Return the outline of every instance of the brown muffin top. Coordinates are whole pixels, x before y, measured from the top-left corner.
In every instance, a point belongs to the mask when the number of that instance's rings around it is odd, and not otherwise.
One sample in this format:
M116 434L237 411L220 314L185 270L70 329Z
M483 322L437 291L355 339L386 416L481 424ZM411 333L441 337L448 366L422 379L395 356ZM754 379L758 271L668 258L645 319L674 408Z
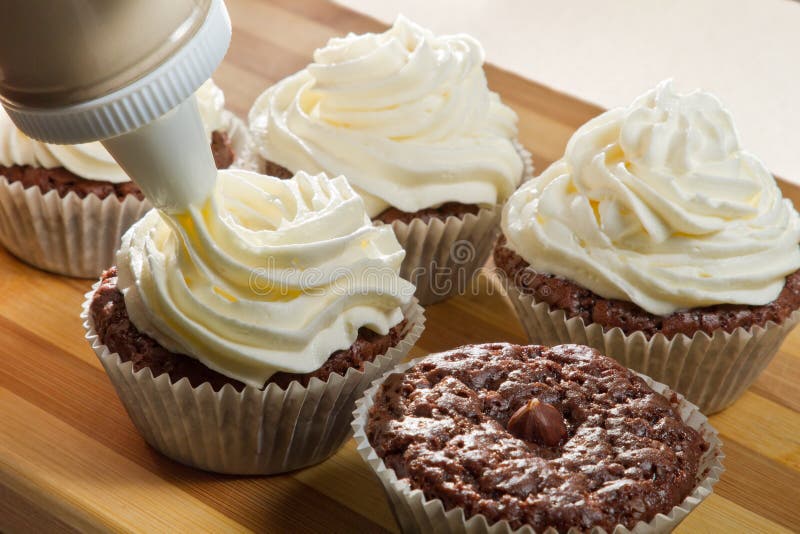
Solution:
M496 343L463 347L431 356L402 373L389 376L379 389L365 429L370 443L389 468L430 499L441 498L446 509L462 507L467 515L484 514L491 523L506 519L514 529L527 524L540 531L551 525L563 533L573 526L584 530L599 525L611 531L617 523L631 528L640 520L647 521L679 504L697 484L700 459L709 446L697 432L684 423L676 409L677 401L655 393L641 378L591 348L567 344L551 348Z
M759 306L724 304L679 311L666 316L651 314L632 302L604 298L570 280L547 273L538 273L518 254L506 246L506 240L502 235L494 251L495 265L506 275L508 282L524 293L532 295L538 301L548 303L551 308L564 310L568 318L579 317L587 324L598 323L606 330L618 327L627 335L640 331L649 338L659 332L669 338L681 333L691 338L698 330L710 335L719 329L729 333L740 327L748 330L755 326L764 327L770 321L780 323L800 307L800 269L788 276L783 290L773 302Z

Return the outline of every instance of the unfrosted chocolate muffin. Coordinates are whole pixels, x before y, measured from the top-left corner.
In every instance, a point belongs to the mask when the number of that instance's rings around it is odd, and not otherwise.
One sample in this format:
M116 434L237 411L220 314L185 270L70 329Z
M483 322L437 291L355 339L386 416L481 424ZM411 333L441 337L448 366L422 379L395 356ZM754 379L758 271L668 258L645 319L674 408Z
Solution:
M716 330L723 330L729 333L740 327L748 330L755 326L764 326L770 321L780 324L800 306L800 270L788 275L783 289L775 300L765 305L757 306L723 304L680 311L664 316L651 314L632 302L604 298L570 280L550 274L535 272L525 260L514 251L507 247L505 238L501 235L494 252L495 265L506 275L508 281L523 293L533 295L537 301L547 302L551 307L563 310L569 318L580 317L586 324L597 323L607 330L617 327L628 335L641 330L648 338L660 332L669 338L682 333L691 338L699 330L711 336Z
M387 224L397 221L399 221L409 225L413 219L421 219L424 223L428 223L432 219L437 218L441 220L445 220L449 217L453 216L461 218L468 214L477 214L481 208L477 205L473 204L465 204L457 202L447 202L437 207L427 208L414 212L406 212L393 207L388 208L373 218L374 221L380 221ZM266 159L264 166L264 173L268 175L283 179L287 179L292 177L293 173L284 167Z
M35 186L40 188L43 195L54 189L62 198L73 191L80 199L92 194L102 199L113 195L120 199L124 199L127 195L132 195L141 200L145 197L138 186L132 182L117 183L83 178L63 167L47 168L22 165L4 166L0 165L0 175L5 176L10 183L21 182L25 189ZM227 169L233 163L235 156L228 134L222 131L213 131L212 136L211 148L217 169Z
M618 523L631 528L639 521L647 521L679 504L698 483L701 458L709 446L699 433L684 423L677 410L677 397L667 398L653 391L640 377L590 348L578 345L524 346L500 343L468 346L431 356L402 373L390 375L378 390L365 429L370 443L385 465L429 499L440 499L447 510L460 506L468 517L481 513L492 523L506 519L514 529L528 524L539 532L551 526L564 533L572 527L587 531L597 525L611 532Z
M115 266L103 273L100 285L94 295L89 311L100 341L112 351L119 354L121 361L131 361L135 372L148 366L155 377L166 372L173 383L186 377L194 388L207 381L215 391L227 384L231 384L236 390L243 390L244 384L209 368L195 358L169 351L152 338L138 330L130 320L122 293L117 288L117 271ZM285 389L294 379L306 387L313 376L325 381L333 373L344 375L350 367L363 370L363 366L399 343L405 332L406 321L404 320L383 336L365 327L360 328L355 342L347 349L334 352L320 368L310 373L296 374L281 372L274 374L266 383L275 383Z

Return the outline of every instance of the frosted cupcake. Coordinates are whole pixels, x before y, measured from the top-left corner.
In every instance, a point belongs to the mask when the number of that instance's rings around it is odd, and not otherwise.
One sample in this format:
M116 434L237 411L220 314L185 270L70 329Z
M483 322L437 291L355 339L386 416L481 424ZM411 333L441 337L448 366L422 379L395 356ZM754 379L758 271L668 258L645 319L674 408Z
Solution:
M664 82L628 107L611 110L586 123L570 139L564 156L512 196L503 211L501 240L495 252L495 262L510 280L509 292L532 341L548 344L571 342L592 345L628 366L669 385L709 414L722 409L738 398L775 354L785 336L797 321L800 304L800 219L789 200L783 199L772 175L758 158L742 149L731 115L715 96L699 91L683 95L675 93L670 82Z
M404 253L390 228L371 225L361 200L342 176L334 179L300 173L287 181L242 170L220 171L213 196L206 204L174 218L151 211L125 234L115 268L107 271L85 302L84 317L89 338L137 428L151 445L178 461L208 470L230 473L275 473L319 462L337 450L350 433L348 425L355 400L379 374L404 357L422 331L423 313L413 298L414 287L398 275Z
M499 220L499 207L517 187L530 167L530 156L517 144L517 115L489 90L483 68L484 54L479 42L466 35L438 36L401 16L389 30L381 34L350 35L333 39L314 53L314 63L274 85L257 99L249 114L250 127L257 149L266 162L267 173L286 177L297 171L345 175L364 200L369 215L374 221L392 225L407 254L401 274L415 283L422 303L438 301L462 289L457 282L467 280L489 255Z
M111 265L122 234L151 207L142 193L99 142L76 145L54 145L32 140L15 127L4 110L0 107L0 242L12 253L27 263L48 271L77 277L94 278ZM197 91L196 96L201 115L218 168L226 168L232 165L238 152L245 152L247 133L241 121L224 109L224 94L210 79Z

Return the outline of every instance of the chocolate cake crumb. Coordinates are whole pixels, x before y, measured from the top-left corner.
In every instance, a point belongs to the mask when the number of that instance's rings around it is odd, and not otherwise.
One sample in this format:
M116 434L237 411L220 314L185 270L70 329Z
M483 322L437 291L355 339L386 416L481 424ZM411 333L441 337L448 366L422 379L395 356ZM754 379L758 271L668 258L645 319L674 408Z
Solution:
M606 330L618 327L627 335L640 331L648 338L660 332L669 339L681 333L691 338L699 330L711 336L714 331L721 330L729 333L740 327L748 330L756 326L764 327L770 321L780 324L800 306L800 270L788 275L783 289L776 299L768 304L757 306L722 304L679 311L666 316L660 316L649 313L634 303L604 298L570 280L546 273L536 273L525 260L514 251L507 247L505 238L501 236L494 251L495 264L519 291L533 295L537 301L547 302L553 308L564 310L568 318L579 317L587 324L598 323Z
M62 167L58 167L50 169L26 165L0 166L0 175L5 176L10 183L20 182L25 189L36 186L45 194L53 189L63 199L68 193L73 192L80 198L85 198L91 194L103 199L113 195L122 200L130 194L142 201L144 195L136 184L132 182L115 183L83 178ZM233 163L235 155L226 132L213 131L211 147L217 169L226 169Z
M378 390L368 416L366 435L379 457L414 489L421 489L428 499L441 499L446 509L463 508L467 518L481 513L492 523L506 519L514 529L528 524L539 533L549 526L566 533L572 526L587 531L598 525L611 532L617 523L632 528L639 521L646 521L682 502L698 483L700 462L708 446L700 434L682 421L674 394L670 400L652 390L643 379L593 349L575 344L550 347L496 343L463 347L431 356L404 372L390 375ZM531 417L530 422L510 422L521 417Z
M138 330L130 320L122 294L117 287L117 268L113 267L102 274L100 285L93 296L89 311L100 341L112 351L118 353L123 362L132 361L134 372L149 366L155 377L167 372L173 383L186 377L194 388L207 381L215 391L227 384L231 384L238 392L245 388L245 384L209 368L195 358L169 351L152 338ZM334 352L319 369L307 374L276 373L265 384L274 383L285 389L295 379L305 387L314 376L325 382L332 373L343 374L351 367L363 370L364 365L398 344L405 334L407 320L405 319L396 325L385 335L380 335L365 327L359 329L357 339L350 348Z
M264 174L275 177L281 179L291 179L295 174L284 167L266 159L264 166Z
M227 169L233 164L236 155L231 144L231 142L227 132L219 131L214 130L212 134L211 148L216 168L219 169Z

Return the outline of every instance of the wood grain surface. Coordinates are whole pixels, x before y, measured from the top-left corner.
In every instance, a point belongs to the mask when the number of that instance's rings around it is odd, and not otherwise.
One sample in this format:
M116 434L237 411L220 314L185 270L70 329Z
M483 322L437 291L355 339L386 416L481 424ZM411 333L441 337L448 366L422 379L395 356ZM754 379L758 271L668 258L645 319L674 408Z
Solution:
M159 532L377 532L398 530L378 482L356 453L352 440L333 458L317 466L281 477L235 477L214 475L181 466L159 455L139 437L85 339L78 315L83 296L92 283L50 275L30 268L0 249L0 532L118 531ZM757 382L734 406L710 419L723 438L726 470L713 495L682 523L678 532L800 532L800 331L795 331ZM214 78L224 90L229 107L243 117L256 96L269 85L306 65L313 50L332 36L383 29L383 24L325 2L226 0L235 29L230 51ZM532 152L539 171L560 155L571 132L602 110L490 66L487 70L490 84L519 113L521 139ZM482 274L475 292L428 308L427 328L412 357L467 343L494 341L525 342L523 331L491 274ZM798 188L785 186L785 193L798 204Z

